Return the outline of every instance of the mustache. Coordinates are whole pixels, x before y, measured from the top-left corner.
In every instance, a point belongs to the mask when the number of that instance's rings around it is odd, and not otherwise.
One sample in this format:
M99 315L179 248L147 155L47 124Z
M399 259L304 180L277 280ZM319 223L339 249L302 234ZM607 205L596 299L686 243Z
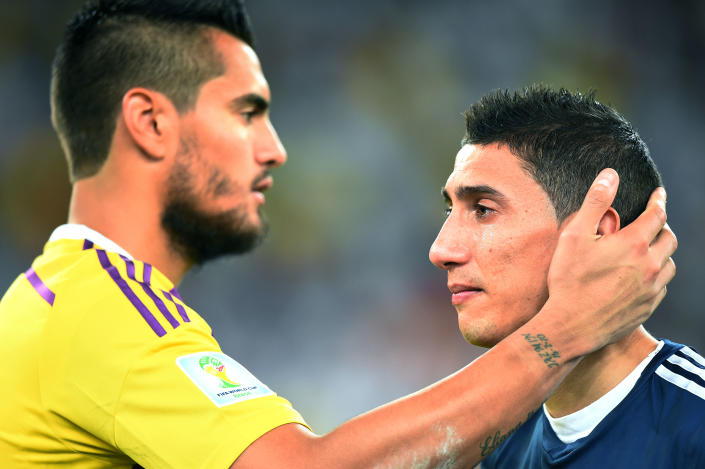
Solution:
M253 181L251 185L251 190L256 190L258 185L265 179L269 177L270 177L270 172L269 170L265 170L257 176Z

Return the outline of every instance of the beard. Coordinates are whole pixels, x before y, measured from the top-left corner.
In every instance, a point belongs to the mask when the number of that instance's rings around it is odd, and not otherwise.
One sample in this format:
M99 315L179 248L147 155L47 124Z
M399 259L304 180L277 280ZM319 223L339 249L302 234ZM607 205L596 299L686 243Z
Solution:
M252 250L260 244L267 232L267 223L258 209L259 224L255 225L248 220L247 206L243 204L233 209L216 213L207 212L199 207L199 192L194 186L191 175L191 169L194 155L186 142L182 142L182 150L168 179L166 200L161 219L161 225L167 235L173 251L177 253L189 263L199 265L222 256L243 254ZM233 183L212 167L210 173L205 191L207 196L216 197L228 194L234 190ZM255 182L267 175L263 173Z

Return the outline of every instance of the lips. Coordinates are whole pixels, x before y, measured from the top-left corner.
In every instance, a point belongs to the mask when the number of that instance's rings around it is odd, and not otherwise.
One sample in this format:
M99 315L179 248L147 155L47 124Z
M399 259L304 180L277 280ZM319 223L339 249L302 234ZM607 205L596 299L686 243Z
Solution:
M475 298L482 294L484 290L474 285L464 284L448 284L448 287L451 292L451 301L453 305L458 305L470 301Z
M273 184L273 180L271 176L267 174L259 177L253 182L252 187L252 191L263 192L271 188Z
M448 284L448 287L451 292L451 293L455 294L467 291L482 291L482 289L478 287L472 285L456 284Z
M264 172L259 176L255 179L251 186L251 190L254 197L256 201L260 204L265 204L265 199L264 192L273 186L273 180L269 173L270 172Z

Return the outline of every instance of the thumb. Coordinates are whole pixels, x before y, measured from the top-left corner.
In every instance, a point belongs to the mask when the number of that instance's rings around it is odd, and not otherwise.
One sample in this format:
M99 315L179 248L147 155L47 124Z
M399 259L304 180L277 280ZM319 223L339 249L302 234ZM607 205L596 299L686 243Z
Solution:
M616 171L610 168L606 168L599 173L589 189L586 195L581 207L574 218L570 223L573 229L583 233L596 234L601 218L611 205L615 197L619 183L619 177Z

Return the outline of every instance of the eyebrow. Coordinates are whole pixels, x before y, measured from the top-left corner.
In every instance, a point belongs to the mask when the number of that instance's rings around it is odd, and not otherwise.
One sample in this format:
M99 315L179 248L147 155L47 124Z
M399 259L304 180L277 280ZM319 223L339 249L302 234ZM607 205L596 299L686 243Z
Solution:
M269 107L269 102L262 96L256 93L249 93L238 97L232 100L230 104L230 107L235 110L239 110L246 107L253 107L256 114L257 113L262 113L266 111Z
M473 186L460 186L455 191L455 197L459 200L466 200L478 195L490 195L497 199L502 200L506 198L504 194L490 186L484 185L477 185ZM450 202L451 199L446 189L442 187L441 193L446 202Z

